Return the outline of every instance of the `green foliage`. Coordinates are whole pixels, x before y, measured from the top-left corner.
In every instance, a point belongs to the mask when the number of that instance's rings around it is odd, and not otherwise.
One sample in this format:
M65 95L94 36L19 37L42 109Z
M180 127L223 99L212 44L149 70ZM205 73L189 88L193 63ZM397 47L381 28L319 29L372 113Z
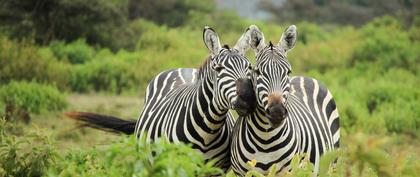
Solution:
M344 146L340 149L328 152L323 155L320 160L320 167L319 176L324 177L351 177L355 176L360 177L370 177L379 176L387 177L396 176L413 177L418 175L417 173L420 169L420 164L412 155L408 155L401 151L397 151L397 154L390 154L389 151L392 138L388 137L383 137L371 136L360 133L344 137ZM246 175L248 177L272 177L277 175L289 177L308 177L313 176L313 164L311 164L306 156L297 153L293 158L290 165L291 171L283 171L276 175L276 168L275 164L270 168L270 172L266 175L260 173L254 170L248 171ZM227 176L231 177L235 176L231 171ZM257 162L249 163L251 166Z
M369 136L361 133L357 133L353 135L345 137L343 142L345 143L344 148L341 149L335 152L330 152L323 156L321 165L322 175L329 176L361 176L359 177L368 176L385 176L383 177L392 176L418 176L416 171L420 170L420 163L414 160L407 154L398 150L396 154L391 154L390 147L391 142L394 141L392 137L385 137ZM339 158L335 168L331 168L329 165L335 158L333 157ZM330 168L329 171L325 169Z
M84 63L94 58L95 53L95 49L94 49L86 43L84 39L79 39L77 40L72 42L66 45L64 42L59 42L57 41L50 43L50 48L57 59L58 58L62 60L65 59L69 60L70 63L75 64L79 64Z
M408 32L402 29L402 25L397 20L390 17L384 17L382 18L376 19L367 25L362 29L362 43L356 49L353 59L353 63L362 62L372 62L381 66L383 66L383 69L388 69L394 67L398 67L405 68L414 72L416 72L420 66L418 62L420 57L418 52L420 47L410 40L410 37Z
M420 40L416 34L420 26L418 21L406 28L403 24L390 16L376 19L360 28L325 25L320 26L309 22L302 22L297 24L299 34L297 46L287 55L294 71L291 75L302 75L314 77L323 82L332 92L337 102L342 127L348 131L361 130L370 133L386 133L390 132L416 134L420 135L420 114L418 110L419 93L416 86L419 82L420 54L418 53ZM61 90L77 92L105 92L118 94L127 92L134 93L142 93L150 80L164 70L181 67L189 67L198 68L209 54L202 41L202 26L211 24L219 34L223 44L234 45L247 25L256 23L264 33L267 40L277 44L284 27L275 24L244 20L233 14L224 12L208 14L192 10L188 13L193 17L188 19L183 26L172 28L143 19L132 20L128 28L130 40L122 39L130 42L133 50L113 50L85 44L83 37L74 42L54 42L42 47L35 45L30 40L14 41L2 36L0 50L0 82L6 84L13 80L35 81L55 85ZM254 55L250 51L247 56L253 61Z
M76 0L46 0L41 3L34 1L17 0L15 1L8 1L2 4L0 8L1 19L2 25L1 29L8 31L13 38L21 38L33 36L38 43L42 44L46 44L54 40L59 40L72 41L81 38L85 38L89 44L100 44L114 49L120 47L114 40L118 40L124 33L126 29L122 27L127 23L125 4L124 1L90 0L92 1Z
M56 40L70 42L83 38L91 45L98 45L112 49L114 51L123 48L132 50L135 45L134 39L141 34L132 26L132 22L137 19L141 18L153 21L157 24L171 26L171 27L183 25L192 17L190 12L195 11L208 14L212 12L215 8L214 2L210 0L197 1L187 0L159 0L153 1L131 0L118 1L98 0L93 0L86 2L82 0L46 0L41 3L21 0L17 0L3 3L0 9L1 17L0 22L5 25L0 26L0 31L5 31L10 37L20 39L33 37L38 44L46 44Z
M61 110L65 108L67 104L65 96L61 93L53 86L39 84L34 82L14 82L14 81L0 88L0 101L8 105L25 110L32 113L38 113L48 111L54 111Z
M0 36L0 83L4 84L9 82L13 80L21 80L30 81L35 80L39 82L48 82L56 85L61 88L65 87L67 80L67 75L69 67L70 66L65 63L58 62L52 55L48 55L40 50L39 50L38 46L34 45L33 42L25 40L20 42L13 41L1 35Z
M348 131L361 130L371 133L383 133L392 132L414 134L420 135L420 115L418 109L419 92L416 86L420 81L418 76L419 60L419 54L415 52L419 46L409 37L408 32L403 29L398 21L390 17L385 17L373 21L359 30L339 27L340 31L330 30L328 39L302 44L298 43L295 49L290 53L288 58L292 65L294 74L311 76L323 82L332 92L337 103L340 115L340 125Z
M27 134L23 137L19 137L11 134L16 126L6 122L4 119L0 119L0 156L3 158L0 158L0 176L40 176L51 166L55 164L55 160L58 156L57 152L53 145L52 141L50 137L37 131Z
M97 60L89 62L83 65L75 66L74 67L69 79L69 84L70 88L74 91L80 92L99 91L107 91L115 93L120 93L124 90L127 90L131 88L135 88L136 85L139 81L136 75L135 70L129 62L114 58L116 59L111 59Z
M0 118L4 118L3 117L5 114L5 109L2 108L5 108L5 104L1 101L0 102Z
M50 169L48 176L72 176L77 173L80 177L89 176L165 176L205 176L212 174L223 173L220 169L212 167L213 162L205 163L204 158L196 151L189 146L180 143L176 144L170 143L164 139L153 143L148 143L144 138L139 141L133 136L132 136L103 150L96 150L85 153L70 153L59 163L57 167Z
M328 39L329 36L332 36L326 30L321 28L320 26L313 23L305 22L303 22L298 24L299 30L299 42L306 44L311 42L315 42L322 41Z

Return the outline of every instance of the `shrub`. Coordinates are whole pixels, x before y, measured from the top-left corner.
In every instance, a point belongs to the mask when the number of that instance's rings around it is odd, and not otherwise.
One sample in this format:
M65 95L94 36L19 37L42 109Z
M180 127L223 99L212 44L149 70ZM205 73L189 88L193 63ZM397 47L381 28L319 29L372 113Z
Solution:
M292 51L288 53L288 58L292 66L293 72L306 72L312 70L318 71L322 73L337 68L345 67L352 56L354 52L354 48L359 44L359 40L358 33L355 29L342 27L328 32L324 31L319 31L319 27L312 29L313 24L307 24L302 27L298 26L298 42L296 46ZM307 42L301 42L300 38L306 38ZM300 32L301 28L305 32Z
M418 106L418 101L420 97L420 92L416 85L419 81L417 76L411 72L400 68L395 68L384 71L376 65L371 65L359 64L354 68L344 70L339 68L332 69L322 74L316 71L311 72L308 74L325 83L333 94L336 101L340 116L340 125L345 129L349 131L359 130L370 133L379 133L383 134L388 132L418 134L420 129L420 111L414 107Z
M322 41L328 39L329 36L332 36L326 30L320 27L320 26L313 23L306 22L302 22L297 25L298 26L299 34L299 38L298 40L304 44L310 43L311 42L315 42Z
M66 43L57 41L50 43L50 48L56 57L60 59L67 59L70 63L75 64L85 63L86 62L94 58L95 53L95 49L90 46L86 43L84 39L79 39L77 40L67 44Z
M160 140L153 143L147 143L145 139L138 140L132 136L103 150L95 150L85 153L70 153L55 167L49 170L48 176L72 176L77 173L80 177L91 176L108 176L112 177L129 176L179 176L205 176L211 174L221 173L222 171L212 166L212 162L206 163L201 155L190 147L181 143L174 144L164 140Z
M0 158L0 176L39 176L43 175L46 170L51 166L55 164L58 154L54 146L52 141L49 136L42 133L38 130L25 135L26 136L19 137L12 134L11 130L16 130L16 125L4 122L4 119L0 119L0 156L3 158Z
M41 50L35 45L31 41L25 40L20 42L12 41L4 37L0 37L0 83L7 83L13 80L17 80L30 81L34 80L40 82L46 82L51 83L56 85L62 89L66 87L67 80L67 76L69 65L65 63L59 62L52 56Z
M132 88L136 88L136 84L139 82L134 71L135 69L132 64L123 60L111 58L110 59L98 60L92 61L83 65L75 66L74 67L69 79L69 85L71 90L79 92L103 91L107 91L115 93L120 93L124 90L128 90Z
M383 69L396 68L394 67L404 68L416 72L419 65L417 61L419 57L418 51L420 48L411 41L409 33L403 29L401 24L397 20L390 17L382 17L375 20L363 27L362 32L362 42L356 49L353 58L353 63L362 62L370 62L380 65Z
M5 115L5 110L1 108L5 108L5 106L3 102L1 100L0 103L0 119L4 117Z
M61 93L53 86L39 84L34 82L16 82L14 81L0 88L0 100L6 104L11 106L17 109L22 109L31 113L37 113L49 111L56 111L61 110L65 108L67 104L65 96Z

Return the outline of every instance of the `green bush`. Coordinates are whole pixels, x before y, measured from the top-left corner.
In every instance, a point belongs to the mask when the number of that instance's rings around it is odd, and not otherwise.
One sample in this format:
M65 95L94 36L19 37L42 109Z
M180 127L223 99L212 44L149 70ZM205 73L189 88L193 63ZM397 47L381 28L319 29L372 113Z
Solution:
M120 93L125 90L136 88L136 84L139 82L137 76L136 78L135 69L132 64L123 60L117 59L106 59L104 60L98 60L92 61L83 65L74 66L73 70L70 74L69 83L71 90L79 92L106 91L114 93Z
M56 88L52 86L39 84L34 82L16 82L12 81L10 84L5 85L0 88L0 101L15 108L22 109L31 113L37 113L51 111L56 111L64 109L67 105L65 96L61 93Z
M0 103L0 119L4 117L5 115L5 109L2 108L5 108L5 106L3 102L1 100Z
M359 64L354 68L344 70L340 68L332 69L322 74L317 71L311 72L307 74L316 78L325 84L331 91L337 103L340 116L340 125L345 129L349 131L359 130L369 133L378 133L383 134L389 132L399 133L420 134L420 114L419 109L415 108L419 105L420 92L417 86L419 79L416 75L409 71L399 68L394 68L384 71L376 65L365 65Z
M19 176L23 177L38 176L42 176L46 171L49 167L54 165L58 156L58 153L54 146L52 141L49 136L44 134L39 131L34 131L25 135L21 137L13 135L14 130L18 129L15 124L10 123L6 123L5 119L0 119L0 156L3 158L0 158L0 176Z
M174 144L164 140L160 140L153 143L147 143L145 139L139 140L132 136L118 143L114 144L106 149L75 153L69 153L57 166L50 169L47 176L72 176L77 173L80 177L97 176L108 176L112 177L129 176L166 176L170 177L181 176L205 176L212 174L222 173L222 171L212 166L212 162L205 163L204 158L196 151L189 146L180 143Z
M52 51L55 56L60 59L67 59L70 63L75 64L80 64L89 61L94 58L95 53L95 49L90 46L86 43L84 39L79 39L70 43L66 44L64 42L60 42L56 41L51 43L49 47Z
M34 45L33 42L26 40L20 42L12 41L7 38L0 35L0 83L5 84L13 80L19 80L30 81L34 80L40 82L46 82L57 85L58 87L62 89L66 87L68 74L69 65L65 63L59 62L52 55L48 55L45 51L39 50L38 46Z
M312 25L306 24L301 28L298 23L298 38L296 47L292 51L288 53L288 58L292 66L293 72L307 72L313 70L323 73L336 68L346 67L354 52L354 49L359 43L358 31L350 27L345 27L335 28L329 32L325 31L319 31L321 27L316 27L312 29L313 23ZM300 38L306 38L307 42L301 42ZM303 37L301 37L300 29L304 30Z
M402 25L395 19L391 17L382 17L374 20L362 28L362 42L356 49L353 58L353 63L362 62L371 62L379 65L384 69L394 68L396 67L409 69L413 72L417 72L419 65L419 58L420 56L418 52L420 47L411 41L409 33L403 29Z

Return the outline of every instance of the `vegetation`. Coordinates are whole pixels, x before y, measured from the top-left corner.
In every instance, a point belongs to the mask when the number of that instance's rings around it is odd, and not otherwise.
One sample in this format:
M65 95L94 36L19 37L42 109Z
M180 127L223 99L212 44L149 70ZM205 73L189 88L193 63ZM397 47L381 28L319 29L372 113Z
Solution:
M160 140L153 143L148 143L143 139L139 141L133 136L123 139L123 141L115 143L111 147L100 150L93 150L86 152L74 152L67 154L59 164L50 170L47 176L73 176L75 173L82 177L93 176L108 176L112 177L123 176L170 176L174 177L181 176L205 176L211 174L221 173L222 170L212 167L212 163L205 163L203 158L199 153L188 146L183 144L172 144L165 140Z
M255 24L264 32L267 41L277 42L286 25L285 21L292 21L298 28L298 44L287 56L293 68L293 75L302 75L317 78L330 89L338 105L343 142L343 148L324 156L321 169L324 176L415 176L414 172L419 171L418 150L420 131L420 90L416 87L420 81L420 17L415 14L417 6L407 7L418 3L413 1L400 1L390 9L390 16L383 16L383 8L375 5L379 2L366 3L361 1L313 1L307 4L302 1L286 1L285 10L275 10L280 24L242 19L233 13L215 10L214 1L160 0L151 2L139 0L112 1L104 0L94 0L87 2L78 0L32 1L15 0L3 3L0 7L0 78L0 118L10 119L10 107L17 116L33 114L30 125L23 125L16 121L1 122L0 133L0 160L0 176L84 176L104 175L128 176L137 175L193 176L219 172L186 145L169 143L163 140L155 143L135 142L134 138L122 138L86 129L75 129L72 123L62 117L63 111L72 110L99 112L130 118L138 116L144 90L150 79L164 70L181 67L199 67L208 55L202 41L202 28L209 24L219 33L222 43L234 44L248 25ZM305 162L298 164L294 159L292 171L285 173L286 176L309 176L311 165ZM351 19L344 21L348 15L332 15L338 9L346 9L345 14L353 14L361 9L368 18L351 15ZM338 157L336 168L325 165ZM396 7L409 10L401 15ZM251 51L246 55L254 62L254 55ZM249 175L262 176L256 172L251 171ZM308 13L300 13L302 9L306 10L310 6ZM119 102L120 97L130 101ZM226 176L235 176L232 172ZM305 155L297 155L297 159Z
M0 119L0 154L2 158L0 160L0 176L40 176L44 174L48 168L55 164L58 153L56 149L55 149L49 136L44 134L40 131L33 131L30 133L24 134L23 127L18 126L8 123L4 119Z
M49 111L56 111L63 110L67 104L64 95L59 92L55 87L46 85L42 85L37 83L21 82L14 82L14 81L0 88L0 100L7 105L33 113L37 113Z
M343 0L339 1L323 0L287 0L280 6L271 1L263 1L261 8L265 9L274 14L276 21L294 21L305 20L313 22L324 23L349 24L359 26L368 22L377 16L390 15L395 16L407 23L412 23L415 16L418 15L419 5L419 1L411 0L399 1L401 0Z
M383 176L387 177L396 176L416 176L418 171L420 168L420 163L410 154L399 153L393 154L388 153L390 142L394 141L393 138L387 137L368 136L361 133L357 133L354 135L344 136L345 142L353 142L345 145L342 149L326 153L320 160L320 176L327 177L337 177L341 176L348 177L356 176L361 177L372 177ZM312 176L313 165L309 162L308 157L303 154L297 154L292 159L290 171L282 171L280 176L295 177L308 177ZM255 170L252 170L247 173L247 176L264 177L266 176ZM276 167L274 165L270 168L270 172L267 177L275 177ZM251 161L247 163L250 167L254 167L256 163ZM235 176L232 172L226 176Z

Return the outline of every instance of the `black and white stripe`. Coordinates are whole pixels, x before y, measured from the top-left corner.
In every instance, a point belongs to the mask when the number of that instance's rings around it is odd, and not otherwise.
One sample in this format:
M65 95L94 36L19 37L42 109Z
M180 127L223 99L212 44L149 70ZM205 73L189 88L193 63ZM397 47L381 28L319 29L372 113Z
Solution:
M163 72L153 79L148 86L143 110L136 124L135 133L138 136L147 136L147 140L154 140L161 137L166 137L172 142L178 142L191 143L192 147L203 153L205 159L217 159L216 166L226 169L230 167L230 141L234 120L232 116L229 112L230 108L245 111L250 110L249 105L239 104L244 102L242 99L244 95L239 95L237 91L241 85L249 88L240 88L247 90L252 90L251 78L251 67L248 59L243 56L242 50L244 43L243 38L240 39L235 47L231 49L228 47L220 47L219 40L216 33L210 28L204 29L204 41L212 53L211 57L208 58L200 69L187 69L189 68L177 69Z
M266 175L270 167L275 164L279 173L282 170L289 170L289 165L293 156L300 153L304 153L308 155L310 160L315 165L314 174L319 170L319 161L321 154L339 147L339 141L340 137L339 128L339 117L335 102L327 88L322 85L316 79L305 77L289 77L291 67L286 57L286 52L293 48L296 40L296 28L293 24L284 32L278 45L265 45L263 34L259 31L257 27L252 25L250 28L252 32L251 40L250 44L256 53L256 64L253 78L257 97L257 108L255 112L248 116L243 116L239 118L235 124L232 137L231 156L232 167L235 172L239 174L243 175L251 168L245 164L254 158L257 162L254 169Z
M130 134L134 133L137 137L145 136L149 142L161 138L165 138L174 143L181 142L191 144L193 148L201 152L206 160L216 160L215 166L227 170L230 166L230 142L234 119L229 112L231 108L235 110L241 115L248 114L254 111L256 105L251 80L251 64L243 54L249 46L248 42L249 36L248 29L238 41L234 48L221 47L217 34L211 28L205 27L203 34L203 38L207 47L211 52L211 56L207 58L200 69L182 68L162 72L151 81L147 88L143 111L137 121L125 120L111 116L85 112L67 112L67 116L82 122L86 126L108 131Z

